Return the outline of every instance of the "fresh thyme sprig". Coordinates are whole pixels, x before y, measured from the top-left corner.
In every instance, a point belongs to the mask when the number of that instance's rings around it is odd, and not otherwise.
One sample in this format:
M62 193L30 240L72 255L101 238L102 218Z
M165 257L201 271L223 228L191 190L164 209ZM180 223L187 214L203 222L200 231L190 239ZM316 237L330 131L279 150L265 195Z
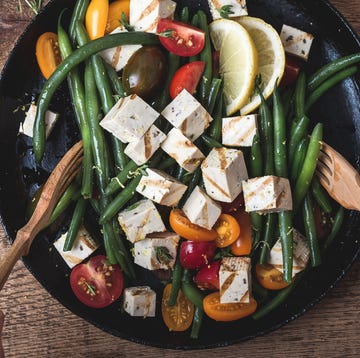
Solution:
M24 0L25 2L32 11L37 15L41 9L43 4L43 0ZM23 9L22 5L21 0L18 0L18 5L17 7L19 12L22 13L22 9Z

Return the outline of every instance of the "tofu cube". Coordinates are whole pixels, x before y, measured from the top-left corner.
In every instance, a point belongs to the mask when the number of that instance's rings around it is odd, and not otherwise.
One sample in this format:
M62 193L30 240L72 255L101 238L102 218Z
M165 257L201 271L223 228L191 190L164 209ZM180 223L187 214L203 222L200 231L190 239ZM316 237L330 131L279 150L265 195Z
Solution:
M281 30L280 36L285 52L289 54L300 58L306 61L308 60L309 55L311 47L314 37L313 35L293 27L284 24Z
M218 19L224 17L223 13L225 12L229 18L234 17L243 16L248 14L246 3L246 0L208 0L210 10L213 20ZM228 11L226 10L228 6Z
M147 162L152 156L160 146L162 142L166 139L166 135L159 129L155 125L151 125L151 126L142 137L132 142L128 143L124 151L126 155L132 159L136 164L141 165Z
M230 146L247 147L251 147L253 142L254 137L257 132L257 114L250 114L250 115L230 117L222 119L222 144Z
M26 116L22 125L20 128L20 133L21 133L32 138L33 136L33 129L36 115L37 107L35 104L31 104L26 114ZM46 138L48 138L52 131L60 115L49 110L48 109L45 113L45 134Z
M120 99L111 109L105 117L101 120L100 124L103 128L111 133L121 141L125 143L135 141L141 138L155 121L160 114L156 111L141 98L135 94L128 96Z
M67 233L60 236L60 238L55 241L53 245L59 253L69 267L72 268L83 261L88 257L100 246L98 242L92 238L90 234L83 225L81 226L78 232L72 248L70 251L63 251L64 244L66 239Z
M180 130L176 128L172 128L169 132L166 139L162 144L161 147L170 157L174 158L179 165L187 171L192 172L197 168L205 157L203 153L198 149L196 145L191 142Z
M137 31L149 32L156 33L158 22L160 18L168 18L173 19L176 6L176 2L169 0L130 0L130 18L129 22L132 27Z
M276 212L288 210L292 210L292 199L290 183L288 179L270 175L266 176L253 178L243 182L243 189L245 206L245 210L248 212L256 211L262 213Z
M144 240L135 242L134 247L134 261L136 264L149 270L168 269L172 269L174 265L177 253L177 248L180 236L171 232L165 232L148 235Z
M184 88L161 113L173 126L181 130L184 135L192 141L195 141L205 130L213 119L201 104Z
M292 278L299 272L303 270L306 266L309 260L310 254L310 250L306 239L300 232L293 228L293 255ZM272 265L281 272L284 273L283 266L283 261L282 248L280 238L275 244L271 250L269 256L268 263Z
M119 213L118 218L119 223L125 234L127 239L133 243L145 239L146 235L155 232L162 232L166 230L165 226L159 213L152 201L147 199L143 199L132 205Z
M151 317L155 317L156 307L156 293L148 286L136 286L134 287L128 287L124 289L124 293L123 304L124 310L130 315L136 317L144 317L142 318Z
M243 154L241 150L225 148L224 146L220 148L213 148L201 165L202 174L207 194L213 199L224 202L231 202L239 195L242 190L242 180L248 179L248 174Z
M250 302L251 290L251 259L248 257L224 257L221 263L219 272L220 292L220 303L246 303Z
M222 209L220 205L215 201L210 198L198 185L192 192L182 208L185 214L191 222L195 224L210 230L214 225L221 214Z
M104 60L114 68L117 72L124 68L128 62L130 58L136 51L142 47L142 45L123 45L104 50L99 53ZM110 33L113 34L124 32L128 32L126 29L119 26Z
M147 168L145 173L148 175L143 175L136 189L137 192L159 204L172 207L176 206L187 188L187 186L178 181L174 178L166 173L160 170Z

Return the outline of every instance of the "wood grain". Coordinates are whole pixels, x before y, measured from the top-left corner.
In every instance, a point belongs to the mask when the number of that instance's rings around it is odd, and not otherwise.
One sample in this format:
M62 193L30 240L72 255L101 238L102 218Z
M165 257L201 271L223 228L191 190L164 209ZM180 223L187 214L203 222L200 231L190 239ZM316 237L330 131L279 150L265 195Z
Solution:
M3 338L6 357L110 357L129 357L135 355L139 357L174 357L180 355L186 357L194 356L194 352L181 352L144 346L114 337L98 329L71 313L50 296L19 262L16 266L0 297L0 307L6 314ZM219 356L230 357L237 355L247 357L356 357L360 355L360 286L360 263L356 262L348 274L321 302L300 318L276 331L256 339L232 346L195 352L196 356L211 357ZM25 6L24 0L7 1L9 0L0 0L0 69L2 68L9 53L18 37L22 32L33 15ZM360 1L334 0L330 2L346 17L356 31L360 35ZM0 229L0 256L8 247L8 241L2 229ZM18 1L23 4L23 10L20 14L17 10Z

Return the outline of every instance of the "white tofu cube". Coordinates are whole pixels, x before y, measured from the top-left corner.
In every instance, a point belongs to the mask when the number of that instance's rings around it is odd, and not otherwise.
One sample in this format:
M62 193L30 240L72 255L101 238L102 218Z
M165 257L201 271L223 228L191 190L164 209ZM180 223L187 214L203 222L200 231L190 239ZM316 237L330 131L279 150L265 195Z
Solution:
M103 128L111 133L121 141L125 143L135 141L141 138L155 121L160 114L156 111L141 98L135 94L128 96L120 99L112 108L105 117L101 120L100 124Z
M147 199L143 199L132 205L119 213L118 218L119 223L123 230L126 236L127 240L133 243L141 240L145 239L146 235L155 232L162 232L166 230L165 226L159 213L152 201Z
M198 185L192 192L182 208L185 214L191 222L195 224L210 230L214 225L221 214L222 209L220 205L209 197Z
M184 135L192 141L195 141L205 130L213 119L201 104L184 88L161 113L173 126L181 130Z
M69 267L72 268L83 261L93 253L100 245L91 237L90 233L86 230L84 226L81 226L79 230L76 238L73 245L72 249L69 251L63 251L63 247L66 239L67 233L60 236L60 238L55 241L53 245L59 253Z
M174 178L166 173L160 170L147 168L146 171L147 175L143 175L136 189L137 192L159 204L172 207L176 206L187 188L187 186L178 181Z
M169 0L130 0L130 18L129 22L131 26L133 26L136 31L140 31L156 33L158 22L160 18L168 18L173 19L176 6L176 2Z
M257 114L250 114L250 115L230 117L222 119L222 144L230 146L247 147L251 147L253 142L254 137L257 132Z
M209 154L203 162L201 166L203 178L207 194L212 198L224 202L231 202L239 195L242 190L242 180L248 179L248 174L243 154L241 150L233 149L223 147L221 148L213 148Z
M293 27L284 24L281 31L280 36L285 52L289 54L300 58L306 61L308 60L309 55L311 47L314 37L313 35Z
M191 142L180 130L176 128L172 128L169 132L166 139L162 144L161 147L169 156L176 160L176 162L188 172L193 172L200 164L205 157L203 153L198 149L196 145Z
M228 18L234 17L243 16L248 14L246 3L246 0L208 0L210 10L213 20L221 18L226 17L226 13Z
M246 303L250 302L251 292L251 259L248 257L224 257L221 263L219 272L220 292L220 303Z
M36 115L37 107L35 104L31 104L26 114L25 120L20 128L20 133L21 133L32 138L33 136L33 129ZM49 110L48 109L45 113L45 134L46 138L48 138L54 127L60 115Z
M136 164L141 165L147 162L152 156L160 146L162 142L166 139L166 135L159 129L155 125L151 125L151 127L145 132L144 136L134 141L129 143L126 147L124 151L126 155L132 159Z
M172 269L174 265L177 253L177 248L180 236L175 233L169 232L163 232L149 235L143 240L135 242L134 247L134 261L136 264L149 270L168 269Z
M125 311L130 315L136 317L144 317L142 318L151 317L155 317L156 307L156 293L148 286L136 286L134 287L128 287L124 289L124 301L123 306Z
M117 72L124 68L128 62L130 58L136 51L142 47L142 45L123 45L104 50L99 53L103 59L113 67ZM110 33L113 34L124 32L128 32L125 28L118 27Z
M309 260L310 254L310 250L306 239L300 232L293 228L293 255L292 278L299 272L303 270L306 266ZM283 266L283 261L282 248L280 238L275 244L271 250L268 259L268 263L272 265L281 272L284 273Z
M288 179L270 175L266 176L253 178L243 182L243 189L245 206L245 210L248 212L256 211L261 213L276 212L288 210L292 210L292 199L290 183Z

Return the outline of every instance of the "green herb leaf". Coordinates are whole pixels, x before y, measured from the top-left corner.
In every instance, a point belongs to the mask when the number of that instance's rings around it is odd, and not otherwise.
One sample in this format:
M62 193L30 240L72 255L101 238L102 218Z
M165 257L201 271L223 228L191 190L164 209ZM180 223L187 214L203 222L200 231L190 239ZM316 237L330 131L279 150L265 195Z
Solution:
M134 27L130 25L127 18L125 13L123 12L122 11L121 18L119 21L122 26L128 31L130 32L134 32L135 31Z
M170 38L171 38L175 37L173 35L175 31L174 29L170 29L166 30L158 34L158 36Z
M228 19L230 14L234 14L234 12L232 10L233 5L225 5L220 8L216 9L219 13L222 18Z
M163 246L158 246L160 247L155 247L156 258L159 263L166 265L170 264L169 263L173 258L173 257L170 253L168 248Z

